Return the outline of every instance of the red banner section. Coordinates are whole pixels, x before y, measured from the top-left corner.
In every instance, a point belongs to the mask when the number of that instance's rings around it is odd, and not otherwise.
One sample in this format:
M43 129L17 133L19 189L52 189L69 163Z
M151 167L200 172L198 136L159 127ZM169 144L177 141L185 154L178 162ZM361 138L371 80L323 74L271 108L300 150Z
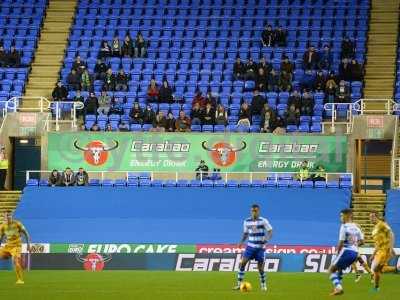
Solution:
M273 254L303 254L301 253L310 254L314 253L329 254L335 254L336 248L332 246L310 246L288 245L267 245L266 249L266 253ZM244 251L244 248L240 248L236 245L232 244L196 244L196 253L240 253Z

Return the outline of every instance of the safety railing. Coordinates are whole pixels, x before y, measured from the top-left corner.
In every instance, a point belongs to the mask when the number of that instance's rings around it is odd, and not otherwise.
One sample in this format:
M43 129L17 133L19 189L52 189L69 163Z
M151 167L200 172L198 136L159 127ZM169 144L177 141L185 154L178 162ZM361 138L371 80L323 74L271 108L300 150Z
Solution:
M51 102L50 107L54 116L54 119L48 119L49 123L48 130L49 132L52 128L51 124L55 125L55 130L58 131L60 130L60 124L70 124L72 129L77 129L77 111L83 110L84 106L83 102L67 101L54 101L56 102Z
M340 123L344 123L346 126L346 134L350 134L352 130L353 116L353 111L358 107L358 103L327 103L324 105L324 109L330 117L330 123L331 133L335 133L336 131L336 126ZM345 116L340 115L339 111L343 111L345 114Z
M197 179L201 181L208 179L222 180L226 182L229 180L247 180L251 183L255 180L273 180L276 184L280 180L298 179L301 182L305 180L298 176L299 172L229 172L213 171L211 170L206 172L196 171L185 172L153 171L87 171L90 179L99 179L103 180L108 179L127 179L133 176L137 176L139 177L145 174L152 180L172 180L176 182L179 180L190 180ZM350 178L351 184L353 186L353 174L345 172L339 173L331 172L317 173L323 176L325 182L338 180L343 177ZM50 170L28 170L26 173L26 181L33 179L40 179L38 180L48 179L52 171ZM310 180L317 172L310 171Z
M392 115L395 110L397 106L397 104L393 99L379 98L363 98L353 103L358 105L354 107L354 110L358 112L357 113L362 115L367 114L381 114ZM384 107L383 109L372 109L368 108L368 104L372 104L370 103L381 103L385 106Z
M50 103L51 103L47 98L43 97L33 97L21 96L17 96L11 98L7 101L6 106L7 111L16 112L21 112L25 111L34 112L48 112L50 108ZM32 106L22 106L20 102L25 101L27 104L29 99L30 100L29 102L34 105Z

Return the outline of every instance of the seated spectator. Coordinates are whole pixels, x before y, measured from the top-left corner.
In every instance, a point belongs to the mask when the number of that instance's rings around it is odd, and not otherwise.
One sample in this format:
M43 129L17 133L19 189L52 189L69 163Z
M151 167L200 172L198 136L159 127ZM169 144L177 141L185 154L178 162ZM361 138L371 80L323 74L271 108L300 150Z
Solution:
M274 35L274 46L279 47L286 47L287 43L287 31L282 28L282 26L280 26L275 30Z
M301 95L298 90L294 90L292 94L290 96L288 100L288 107L294 105L296 109L300 109L301 105Z
M255 87L261 91L266 91L267 89L268 82L267 79L267 74L265 74L264 69L265 68L259 68L258 71L257 76L255 82Z
M304 74L301 81L301 87L304 89L311 89L314 87L316 78L315 73L313 70L306 70L304 73Z
M99 59L103 59L111 56L112 54L110 46L109 46L108 42L103 40L101 44L101 45L98 57Z
M202 180L207 179L208 175L209 167L206 165L204 160L201 160L199 166L195 169L196 173L196 179L198 180Z
M111 46L111 55L114 57L121 57L121 47L120 42L118 36L115 36L112 41Z
M167 124L167 119L163 112L161 111L159 111L159 112L156 116L153 122L153 128L149 131L158 132L163 132L166 130Z
M299 109L295 109L297 108L293 105L290 105L288 110L285 112L284 116L286 125L294 125L298 126L300 119L300 113Z
M76 72L80 75L82 74L83 70L86 66L84 62L81 59L79 55L77 56L76 56L75 60L72 66L72 68L76 70Z
M273 110L272 109L269 105L268 103L265 103L261 111L261 119L263 115L264 116L266 112L269 112L273 118L277 117L275 115L275 111Z
M304 181L310 179L310 171L308 167L308 161L303 161L299 170L297 174L296 175L296 179L300 181Z
M294 64L291 62L290 62L289 58L285 55L281 63L281 72L284 71L290 74L293 74L294 70Z
M192 108L190 115L191 120L191 124L194 125L201 125L202 115L202 110L201 110L199 102L197 102Z
M328 70L330 70L333 62L333 56L330 49L329 45L324 45L323 50L320 52L319 57L319 61L318 65L319 69Z
M115 97L111 99L111 104L109 114L112 114L123 115L124 111L124 98L119 97Z
M331 78L326 82L325 89L325 102L330 103L334 103L336 99L337 93L337 87L338 87L334 79L332 78Z
M85 111L85 116L88 115L96 115L99 107L99 103L97 98L94 93L95 92L90 92L89 97L86 99L84 111Z
M203 96L201 92L201 91L198 90L195 95L195 96L192 101L192 108L198 103L200 106L200 108L204 108L206 105L206 100Z
M310 46L303 56L303 69L306 70L312 70L316 69L318 62L318 55L313 46Z
M280 75L279 86L279 90L281 91L290 92L292 88L292 77L291 73L287 73L286 71L281 71Z
M276 122L273 115L272 115L270 111L266 111L264 115L261 116L261 121L260 126L261 128L260 132L265 133L273 133L275 130L277 126L276 127Z
M154 121L156 116L154 111L153 110L151 105L149 104L147 104L146 108L143 112L143 124L153 124Z
M202 116L202 124L205 125L214 125L215 123L215 111L212 106L210 102L209 101L206 105L206 107L203 111Z
M116 80L115 90L118 91L127 91L128 89L128 81L129 79L127 75L122 68L117 75Z
M108 122L105 127L105 131L108 132L114 131L113 130L111 124Z
M275 117L274 117L276 129L273 132L273 133L278 135L285 134L286 132L285 123L283 119L278 115Z
M148 102L156 102L158 101L159 91L158 87L155 80L153 79L151 79L150 83L147 90Z
M218 125L222 125L226 126L228 122L228 116L227 111L226 111L224 106L220 104L217 107L215 114L215 124Z
M97 112L99 114L108 115L110 110L111 102L111 97L107 95L107 93L104 89L101 93L100 97L98 99L99 106Z
M206 105L209 103L210 103L212 107L216 107L217 103L217 100L216 99L210 91L207 94L205 101Z
M104 82L103 89L107 91L114 91L115 89L115 77L113 73L111 68L109 68L106 73L106 75L104 79Z
M94 69L95 74L95 78L96 80L100 80L104 81L105 77L106 77L106 73L108 69L108 67L104 62L103 60L99 59L98 59Z
M346 85L346 82L342 80L339 82L339 86L337 90L337 95L336 102L341 103L349 103L350 101L350 89L348 85Z
M8 65L10 67L15 68L19 68L21 64L21 56L19 52L18 52L14 46L11 46L9 54L7 55Z
M124 132L129 131L129 123L125 121L121 121L121 122L118 126L119 131L123 131Z
M314 100L312 94L308 91L306 90L303 94L303 95L301 103L301 107L300 109L301 115L312 116L313 114L314 104Z
M53 101L66 101L68 96L68 91L66 87L64 86L63 85L61 81L58 81L56 86L53 91L52 94Z
M175 130L175 125L176 121L172 113L173 112L169 112L167 116L166 125L166 131L169 132L174 132Z
M67 187L74 186L75 184L75 178L74 174L71 169L72 168L67 167L63 173L61 177L61 186Z
M260 115L264 105L266 102L265 98L259 94L259 90L256 88L254 91L254 95L252 99L251 106L251 111L252 115Z
M325 181L326 179L326 172L325 168L321 165L318 165L315 169L313 173L312 178L314 182L317 181Z
M343 38L341 46L341 58L344 59L350 59L354 58L355 52L355 45L353 41L351 41L347 36Z
M352 81L362 81L363 79L363 72L362 65L358 63L355 59L353 59L351 60L350 71L351 74L350 79Z
M257 72L257 66L254 62L252 58L251 57L245 66L245 69L244 80L250 80L255 81Z
M236 61L233 67L233 78L236 80L243 80L245 72L245 67L243 63L241 61L240 57L238 57L237 56Z
M0 47L0 67L7 67L8 65L8 58L3 46L1 44Z
M133 106L130 111L129 115L131 119L131 123L134 124L143 124L143 112L141 108L140 107L138 102L134 102Z
M55 186L59 186L61 182L61 176L57 170L55 168L51 173L48 180L48 186L55 187Z
M267 77L267 91L272 92L277 92L279 88L279 82L280 78L278 73L273 69L272 69L270 73Z
M339 66L339 76L341 80L350 81L351 81L352 74L351 63L350 65L350 60L344 58Z
M175 124L175 128L177 132L190 132L191 130L191 122L189 118L188 118L183 110L182 109L179 113L179 116L177 120L176 118Z
M269 74L271 72L272 68L272 67L271 63L267 62L266 61L264 57L261 57L261 58L257 67L257 69L263 68L262 69L264 70L264 74Z
M67 83L70 90L80 90L81 79L79 75L77 73L75 69L71 69L71 71L69 75L68 73L67 79Z
M173 103L173 99L172 90L169 85L167 80L163 80L162 86L160 87L159 91L158 102L161 103Z
M251 113L251 111L249 105L248 106L247 102L243 102L240 109L239 113L239 117L238 124L236 125L250 127Z
M146 53L146 43L141 33L139 31L136 37L134 53L135 55L135 57L141 57L141 58L145 57Z
M271 25L267 25L263 31L261 37L261 42L264 48L265 47L272 47L274 44L274 33Z
M132 57L133 55L133 43L129 34L128 33L125 37L123 44L121 48L121 53L123 57Z
M85 67L81 75L81 89L85 91L90 91L92 88L92 82L91 77L87 69Z
M88 186L89 181L89 177L87 172L86 172L81 166L75 176L76 186Z
M97 123L94 123L90 129L88 130L95 132L101 131L100 130L100 128Z
M325 88L326 84L326 78L324 74L320 69L317 73L314 84L314 88L316 91L323 92Z

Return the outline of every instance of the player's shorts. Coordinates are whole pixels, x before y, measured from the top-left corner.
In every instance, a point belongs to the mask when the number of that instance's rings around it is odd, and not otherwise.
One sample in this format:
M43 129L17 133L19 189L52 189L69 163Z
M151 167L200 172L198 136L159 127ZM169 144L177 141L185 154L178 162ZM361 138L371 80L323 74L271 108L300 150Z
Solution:
M243 258L245 258L249 260L255 260L260 263L263 263L265 260L265 250L262 248L255 248L247 246L243 255Z
M371 267L372 270L376 269L376 267L382 267L388 264L389 261L391 257L391 251L389 250L377 250L377 251L372 262Z
M8 257L19 258L21 257L21 246L14 246L8 245L6 244L5 246L0 248L0 256L4 256L8 258Z
M333 262L332 266L333 265L334 265L340 270L344 270L351 266L357 260L358 256L358 252L346 249L345 249L343 250L342 250Z

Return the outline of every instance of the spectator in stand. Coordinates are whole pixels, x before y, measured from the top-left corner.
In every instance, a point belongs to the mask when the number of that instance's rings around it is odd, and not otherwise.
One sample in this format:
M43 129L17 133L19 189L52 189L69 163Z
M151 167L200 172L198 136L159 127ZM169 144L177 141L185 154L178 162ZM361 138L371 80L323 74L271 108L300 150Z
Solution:
M351 61L350 70L351 76L350 76L351 81L362 81L363 77L363 72L362 65L358 63L355 59L352 59Z
M209 167L206 165L204 160L201 160L199 166L194 170L197 172L196 175L196 179L198 180L202 180L207 179L208 175Z
M123 44L121 48L121 53L123 57L132 57L133 55L133 43L131 38L129 34L128 33L125 37Z
M341 58L344 59L350 59L354 58L355 52L355 46L353 41L351 41L347 36L343 38L341 46Z
M59 170L54 169L51 173L48 180L48 186L55 187L55 186L59 186L61 181L61 176L58 171Z
M84 62L81 59L79 55L77 56L76 56L75 60L72 66L72 68L76 70L79 75L81 75L83 71L83 70L86 66Z
M97 98L94 93L95 92L90 92L89 96L86 100L85 105L84 111L85 109L85 116L88 115L96 115L99 107L99 103Z
M167 80L164 79L162 85L159 90L158 102L161 103L173 103L173 99L172 90L169 85Z
M250 121L251 119L251 111L249 105L246 103L248 102L243 102L239 111L239 115L238 126L243 126L250 127L251 123Z
M101 44L101 45L98 57L99 59L103 59L111 56L111 49L108 43L108 42L103 40Z
M210 103L212 107L216 107L217 103L217 100L216 99L210 91L207 94L207 96L205 100L206 106L209 102Z
M224 107L223 105L219 104L217 107L215 114L215 124L218 125L222 125L226 126L228 122L228 116L227 112Z
M251 111L252 115L260 115L264 105L266 102L265 98L259 94L259 90L256 88L253 93L254 96L253 96L251 104Z
M11 46L9 54L7 56L8 62L8 66L14 68L19 68L21 64L21 58L20 54L16 49L14 46Z
M277 92L279 88L279 84L280 78L279 74L273 68L267 78L267 91L272 92Z
M182 109L179 113L179 116L175 123L175 128L177 132L190 132L191 130L191 122L189 118L188 118L183 110Z
M280 75L279 86L279 90L282 91L286 92L290 92L292 88L292 74L285 71L281 71Z
M69 90L80 90L81 79L79 75L76 71L75 69L71 69L70 75L69 73L67 77L67 82Z
M300 108L301 115L313 116L314 103L314 100L312 94L307 90L305 90L302 97L301 106L301 110Z
M273 133L278 135L287 133L286 132L285 123L284 119L277 115L278 116L274 117L275 123L274 125L276 126L275 131L274 129Z
M308 161L303 161L299 170L298 174L296 175L296 179L302 181L304 181L310 179L310 171L308 165Z
M301 97L301 95L298 90L294 90L292 94L290 96L288 100L288 107L294 105L296 109L300 109L302 100Z
M143 112L143 123L146 124L153 124L154 121L156 116L154 111L153 110L151 105L149 104L147 104L146 108Z
M92 88L92 82L91 77L87 69L85 67L81 75L81 89L85 91L90 91Z
M72 168L67 167L63 173L61 177L61 186L70 187L75 185L75 178L74 174L71 169Z
M115 77L113 73L111 68L109 68L106 73L104 80L103 90L110 91L114 91L115 89Z
M324 45L323 50L320 52L319 57L319 61L318 65L319 69L328 70L330 70L333 62L333 56L330 49L329 45Z
M311 70L306 70L304 73L304 74L301 81L301 87L304 89L311 89L314 87L316 78L315 71Z
M141 33L142 32L138 32L137 37L136 35L135 46L134 53L135 51L135 57L141 57L141 58L145 57L146 53L146 43Z
M200 108L204 108L206 105L206 100L203 96L201 92L202 91L197 90L195 97L193 98L192 105L192 109L196 104L197 102L200 106Z
M317 181L325 181L326 179L326 172L325 168L321 165L318 165L315 169L313 173L312 178L314 182Z
M213 107L210 102L207 102L206 107L203 111L202 116L202 121L203 125L214 125L215 123L215 111L213 108Z
M158 102L159 90L156 81L153 79L152 78L148 87L147 92L148 102Z
M268 103L265 103L261 111L261 119L263 115L264 117L266 112L270 112L271 116L275 118L275 114L274 110L272 110Z
M202 111L200 107L200 104L197 102L192 108L191 113L190 111L191 124L194 125L201 125L202 115Z
M129 131L129 123L125 121L121 121L121 122L118 126L119 131L121 131L125 132Z
M261 57L261 58L258 65L257 64L257 69L263 68L262 69L264 70L264 74L269 74L272 69L272 67L271 63L267 62L266 61L264 57Z
M176 121L172 113L173 112L169 112L167 116L166 125L166 131L169 132L174 132L175 130L175 125Z
M142 124L143 122L143 112L141 108L140 107L138 102L134 102L133 106L130 111L129 115L131 119L131 123L134 124Z
M108 132L114 131L113 130L113 129L110 123L108 122L105 127L105 131Z
M241 61L240 57L238 57L237 56L236 61L233 67L233 78L236 80L243 80L245 72L245 67L243 63Z
M118 36L115 36L112 41L111 46L111 52L113 57L121 57L121 47L120 42Z
M244 81L245 80L251 80L255 81L257 72L257 66L254 62L252 58L251 57L245 67Z
M350 89L349 87L344 80L342 80L339 82L339 86L337 90L337 97L336 101L339 103L349 103L350 101Z
M312 70L316 69L318 62L318 55L313 46L310 46L303 56L303 69L306 70Z
M287 31L280 26L275 30L274 35L274 45L277 47L286 47L287 43Z
M111 102L111 98L104 89L102 92L101 90L101 94L98 100L99 106L98 110L97 111L98 114L108 115L110 110Z
M112 97L111 104L109 114L114 114L123 115L124 111L124 98L118 97L114 97L113 99Z
M261 120L260 127L261 127L260 132L265 133L272 133L275 131L276 127L276 122L273 115L272 115L270 111L266 111L264 115L261 116Z
M325 88L326 84L326 78L324 74L320 69L317 73L315 80L314 86L314 90L318 91L319 92L323 92Z
M350 81L351 81L352 71L351 65L350 64L350 60L349 60L345 58L345 59L342 60L342 62L339 67L339 76L341 80Z
M66 87L64 86L63 85L61 81L58 81L56 86L53 91L52 94L53 101L66 101L68 96L68 91Z
M8 63L8 58L3 46L1 44L0 47L0 67L7 67Z
M101 131L100 128L97 123L94 123L90 129L90 131L96 132Z
M104 62L102 59L98 59L94 69L95 77L96 80L101 80L103 81L106 76L106 73L108 69L108 67Z
M159 111L155 118L155 119L153 122L153 128L149 131L158 132L164 132L166 129L167 123L167 119L162 111Z
M330 103L331 103L335 102L337 94L337 89L338 87L335 81L331 76L327 81L325 87L325 102Z
M81 166L75 176L76 186L88 186L89 182L89 177L87 172L86 172Z
M284 54L281 64L281 72L284 71L290 74L293 74L294 70L294 66L293 63L290 62L289 58L285 55Z
M294 125L298 126L300 119L300 114L299 109L295 109L297 108L293 105L290 105L288 110L285 112L284 116L286 125Z
M255 82L255 87L261 91L266 91L267 89L268 81L267 83L268 78L266 73L264 72L264 68L259 68L258 71L257 76Z
M261 37L261 42L264 48L265 47L272 47L274 44L274 32L271 25L267 25L263 31Z
M124 92L128 90L128 81L129 79L127 75L122 68L119 72L117 75L116 80L115 90L118 91L124 91Z

